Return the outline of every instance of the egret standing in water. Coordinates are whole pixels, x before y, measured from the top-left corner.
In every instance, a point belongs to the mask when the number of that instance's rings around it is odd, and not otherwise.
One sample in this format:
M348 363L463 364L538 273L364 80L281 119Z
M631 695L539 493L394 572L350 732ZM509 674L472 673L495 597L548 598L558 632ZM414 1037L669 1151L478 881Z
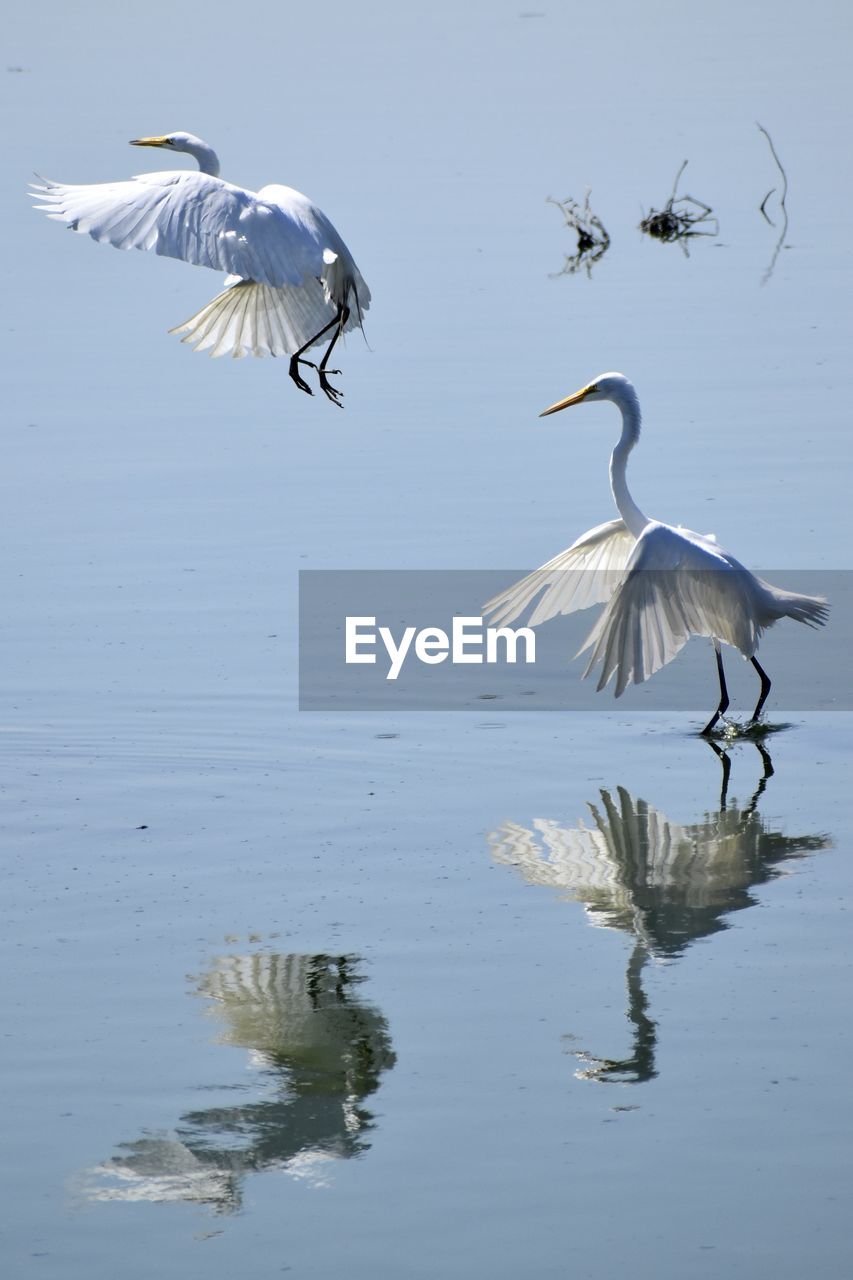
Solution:
M67 186L45 180L32 193L43 202L35 206L72 229L119 248L153 249L156 253L229 273L225 290L175 331L187 333L182 340L214 355L290 356L289 375L302 392L314 394L299 372L300 363L317 369L321 390L337 405L342 393L328 382L328 360L340 335L360 324L371 295L346 245L325 214L304 195L288 187L271 183L255 193L219 179L219 160L211 147L191 134L180 132L132 140L131 144L187 153L197 160L200 171L174 170L142 174L123 182ZM304 353L330 333L331 337L319 366L304 358Z
M571 547L487 603L483 611L495 626L515 620L541 591L545 591L529 619L529 626L599 603L607 605L580 651L593 650L584 677L600 663L599 691L615 676L615 696L619 697L629 683L640 684L675 657L692 634L713 639L720 687L720 703L701 733L708 735L729 706L720 642L738 649L757 671L762 686L751 722L758 720L772 683L755 656L762 631L784 616L814 626L825 623L829 607L824 599L784 591L760 580L720 547L713 535L702 535L649 519L634 502L626 483L627 460L640 435L641 415L636 389L622 373L605 373L575 393L550 406L539 416L546 416L588 400L611 400L622 412L623 428L610 460L611 489L620 517L584 533Z

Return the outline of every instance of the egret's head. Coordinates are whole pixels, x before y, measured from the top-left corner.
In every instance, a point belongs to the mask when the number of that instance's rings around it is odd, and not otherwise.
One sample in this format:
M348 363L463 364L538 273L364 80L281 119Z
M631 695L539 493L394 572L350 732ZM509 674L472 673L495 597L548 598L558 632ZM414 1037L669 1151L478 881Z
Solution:
M539 416L546 416L585 401L604 400L612 401L622 408L629 405L636 408L637 398L633 385L622 373L610 372L601 375L576 392L546 408Z
M219 162L213 150L199 138L187 132L178 131L163 135L148 136L130 140L130 145L163 148L171 151L188 153L198 161L201 171L217 177L219 172Z
M139 146L160 147L182 152L188 151L193 144L198 144L202 141L191 134L179 131L163 135L141 137L130 141L130 145Z

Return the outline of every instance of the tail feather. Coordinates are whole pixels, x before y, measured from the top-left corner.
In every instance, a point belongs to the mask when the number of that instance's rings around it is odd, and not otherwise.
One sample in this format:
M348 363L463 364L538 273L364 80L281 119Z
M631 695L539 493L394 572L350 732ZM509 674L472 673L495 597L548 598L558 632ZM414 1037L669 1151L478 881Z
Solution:
M785 593L785 615L805 624L813 627L824 626L829 618L830 606L825 598L808 596L795 593Z
M779 618L787 617L813 627L824 626L828 619L830 610L829 602L824 598L786 591L758 579L763 587L769 589L772 598L771 609L773 616L769 621L774 621Z
M192 345L196 351L209 351L215 357L230 354L235 358L251 355L288 356L299 350L335 318L337 308L327 300L323 283L312 278L301 285L276 288L250 281L241 281L227 288L188 320L169 331L184 335L181 340ZM345 328L351 328L358 321L354 314Z

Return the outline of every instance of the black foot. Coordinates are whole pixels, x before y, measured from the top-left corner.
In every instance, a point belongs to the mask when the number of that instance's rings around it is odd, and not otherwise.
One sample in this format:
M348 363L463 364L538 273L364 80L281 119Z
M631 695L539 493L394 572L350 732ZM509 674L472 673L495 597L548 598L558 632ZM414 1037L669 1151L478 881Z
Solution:
M301 376L299 372L299 364L304 363L316 367L308 361L302 361L295 356L291 358L289 368L289 376L300 390L312 396L314 392Z
M328 381L325 370L320 369L319 374L320 388L332 402L340 407L343 407L341 400L343 393L338 389L333 387ZM338 374L340 370L332 370L331 373Z
M715 728L715 727L723 716L728 707L728 700L726 703L718 708L715 712L712 717L702 730L700 736L709 736Z

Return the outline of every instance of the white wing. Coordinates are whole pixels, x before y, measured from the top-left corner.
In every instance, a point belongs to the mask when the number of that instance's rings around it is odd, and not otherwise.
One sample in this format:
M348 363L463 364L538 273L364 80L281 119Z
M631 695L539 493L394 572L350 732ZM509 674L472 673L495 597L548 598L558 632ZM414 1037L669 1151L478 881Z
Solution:
M580 651L593 649L584 677L601 661L599 691L616 675L615 695L619 697L629 683L641 683L674 658L692 635L712 637L736 648L748 658L755 653L763 627L774 621L768 608L768 588L709 538L652 521L642 533L628 562L627 572Z
M257 194L196 171L168 171L143 174L126 181L105 184L67 185L46 181L31 193L43 202L35 206L75 230L119 248L153 249L157 254L176 258L270 286L301 285L306 279L323 277L330 263L343 253L352 262L345 245L321 212L305 197L289 188L274 185ZM369 299L365 286L365 298L359 298L363 310Z
M484 616L492 614L491 625L502 625L517 619L540 592L545 591L528 621L528 625L536 625L558 615L577 611L609 600L626 567L636 540L620 518L605 523L581 535L572 546L486 603L482 611Z
M327 295L336 301L348 303L353 313L344 330L360 323L364 312L368 309L371 298L370 290L355 263L353 256L335 227L322 211L300 192L280 184L270 184L259 190L258 199L274 205L294 222L311 242L322 246L322 269L310 272L323 280Z

